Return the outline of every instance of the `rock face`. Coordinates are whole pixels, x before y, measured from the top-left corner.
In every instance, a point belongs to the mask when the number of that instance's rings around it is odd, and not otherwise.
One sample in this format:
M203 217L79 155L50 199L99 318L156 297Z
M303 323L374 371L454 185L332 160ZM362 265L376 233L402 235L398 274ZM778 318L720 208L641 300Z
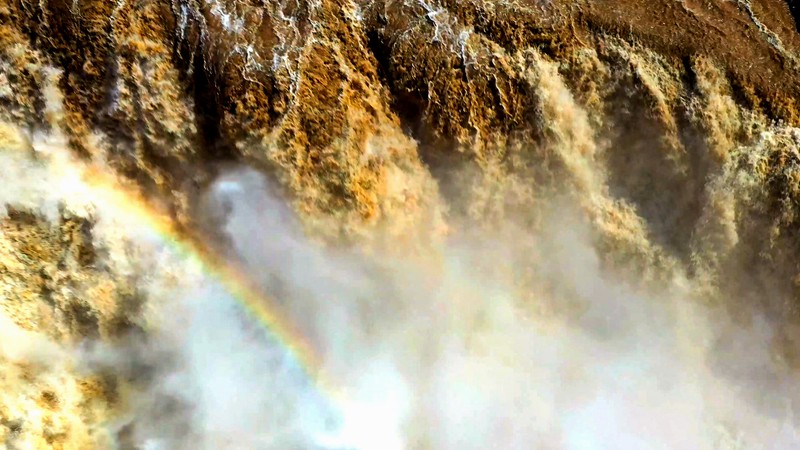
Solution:
M444 0L260 0L29 1L9 0L0 5L0 145L4 154L30 152L35 134L58 134L75 159L88 164L99 161L167 207L182 228L198 227L191 209L199 192L223 165L241 161L270 174L285 192L308 234L326 243L413 253L424 252L450 232L490 233L501 222L533 230L553 196L569 197L591 221L593 236L607 264L654 283L677 271L687 274L706 301L733 309L762 308L779 323L800 323L800 19L793 0L458 1ZM0 310L23 330L39 331L62 343L88 338L114 340L135 327L142 302L131 274L97 263L91 216L78 217L56 207L51 217L1 192L7 211L0 225ZM85 378L67 368L44 368L0 352L0 442L9 448L85 448L105 445L93 426L115 413L117 380ZM787 360L799 365L795 327L788 325L782 338ZM21 391L22 379L45 380ZM14 173L1 178L13 184Z

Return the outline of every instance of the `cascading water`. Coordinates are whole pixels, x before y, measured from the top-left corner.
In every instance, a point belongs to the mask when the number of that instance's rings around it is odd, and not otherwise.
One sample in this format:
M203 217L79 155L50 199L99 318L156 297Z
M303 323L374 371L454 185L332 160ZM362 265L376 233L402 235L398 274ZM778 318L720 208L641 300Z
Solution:
M793 69L800 47L787 6L778 1L620 3L616 6L586 2L318 1L246 2L234 1L106 2L83 1L0 4L0 344L0 448L274 449L789 448L800 446L800 351L798 211L800 171L800 80ZM700 23L712 28L705 43L688 45L671 28L682 26L690 37ZM714 35L760 66L764 84ZM655 10L671 25L652 20Z

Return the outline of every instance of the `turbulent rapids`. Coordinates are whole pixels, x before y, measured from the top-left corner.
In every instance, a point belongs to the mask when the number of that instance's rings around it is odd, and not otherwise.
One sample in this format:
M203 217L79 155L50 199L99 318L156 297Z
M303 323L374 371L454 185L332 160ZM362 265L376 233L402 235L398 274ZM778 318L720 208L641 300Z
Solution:
M0 449L305 449L332 450L453 449L751 449L800 448L800 15L792 0L453 1L449 0L117 0L0 1Z

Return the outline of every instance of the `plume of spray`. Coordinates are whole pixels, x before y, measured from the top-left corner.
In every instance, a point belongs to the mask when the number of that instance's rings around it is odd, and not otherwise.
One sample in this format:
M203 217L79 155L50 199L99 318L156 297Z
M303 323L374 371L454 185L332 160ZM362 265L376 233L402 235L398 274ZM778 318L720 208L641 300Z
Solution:
M588 225L567 207L553 208L549 226L535 234L505 229L486 242L448 244L428 264L320 248L303 237L297 222L261 175L246 168L225 173L210 189L199 209L215 219L226 238L229 259L244 268L262 290L280 300L281 307L318 350L324 368L342 389L338 396L317 388L269 337L269 332L253 326L224 290L201 277L182 280L178 289L152 285L151 299L169 298L145 350L136 352L155 370L132 418L138 439L153 448L313 448L357 449L432 448L440 449L499 448L789 448L800 444L792 414L798 384L770 360L770 327L762 319L749 328L735 326L720 312L691 301L687 281L678 279L661 293L626 285L604 271L593 248ZM536 294L578 306L578 312L560 321L538 317L516 299L517 289L503 273L504 258L511 258L520 239L532 239L540 253L535 268L543 282ZM715 342L724 336L731 348L737 350L736 367L715 365ZM476 270L489 257L498 259L494 273ZM173 399L165 417L163 398Z

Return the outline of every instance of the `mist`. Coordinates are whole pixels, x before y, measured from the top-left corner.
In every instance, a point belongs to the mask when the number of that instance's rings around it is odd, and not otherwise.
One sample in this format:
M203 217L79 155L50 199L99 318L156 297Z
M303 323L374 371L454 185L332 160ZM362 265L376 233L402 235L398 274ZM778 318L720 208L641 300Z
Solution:
M755 317L749 325L735 324L722 312L693 299L689 280L679 276L662 289L631 285L604 268L593 246L590 226L575 208L554 201L544 225L536 234L509 228L480 241L454 235L427 258L404 259L396 255L366 254L346 249L326 248L305 238L295 217L266 178L251 169L240 168L225 172L205 193L196 209L218 230L226 257L244 268L250 278L303 333L318 352L325 372L344 394L334 396L318 388L269 332L248 316L224 288L200 272L176 276L177 284L149 284L147 293L154 308L153 330L132 350L95 350L95 364L117 352L149 369L125 424L131 444L139 448L317 448L321 449L646 448L788 448L800 445L793 409L797 403L798 382L771 357L771 327L765 318ZM535 248L536 286L526 286L524 299L510 272L518 248ZM564 310L557 314L538 313L536 301ZM171 267L185 271L178 258Z

